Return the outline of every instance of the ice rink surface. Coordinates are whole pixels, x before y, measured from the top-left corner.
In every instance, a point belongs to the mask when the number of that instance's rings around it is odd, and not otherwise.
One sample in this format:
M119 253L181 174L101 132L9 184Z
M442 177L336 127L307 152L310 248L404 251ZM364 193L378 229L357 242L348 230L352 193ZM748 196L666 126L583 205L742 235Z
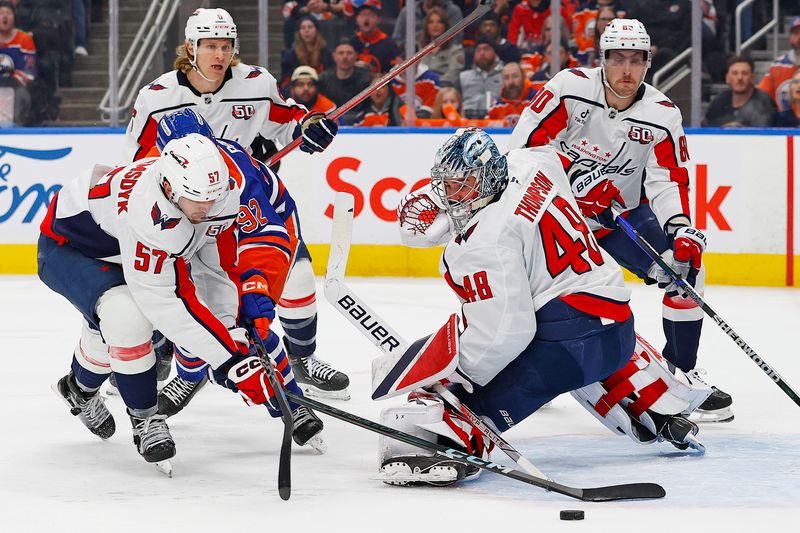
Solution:
M235 394L213 386L207 386L187 409L169 422L178 449L171 480L140 459L132 443L129 421L118 396L107 401L117 421L117 433L106 443L91 435L49 387L66 373L80 327L79 315L66 301L43 286L35 276L0 276L0 344L4 361L2 386L3 428L0 437L0 504L3 532L181 532L234 531L507 532L734 532L800 531L800 409L712 322L706 318L700 360L713 382L734 396L735 422L702 426L699 435L709 449L704 457L683 453L666 443L644 446L611 434L568 396L563 396L504 435L542 470L563 484L584 487L631 482L658 482L667 489L665 500L586 504L487 472L477 480L450 488L396 488L371 479L377 468L377 435L323 416L329 452L323 457L295 447L293 458L293 493L288 503L278 499L276 477L282 422L269 418L264 408L247 408ZM800 358L795 337L800 327L800 290L711 286L706 291L707 300L794 388L800 391ZM351 279L348 284L410 340L437 329L458 305L441 280ZM324 301L320 301L319 355L350 375L352 400L333 405L376 420L382 404L369 400L369 360L379 352ZM658 289L632 284L637 331L659 348L663 345ZM584 522L561 522L560 509L584 509ZM495 461L513 464L500 453L492 454Z

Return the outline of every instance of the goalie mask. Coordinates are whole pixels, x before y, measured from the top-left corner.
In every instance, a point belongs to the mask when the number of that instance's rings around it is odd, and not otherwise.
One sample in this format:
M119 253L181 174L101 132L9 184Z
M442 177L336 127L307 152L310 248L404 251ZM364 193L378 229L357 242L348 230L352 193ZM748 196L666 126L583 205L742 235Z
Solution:
M453 223L455 230L461 232L475 213L489 203L498 193L503 191L507 183L508 175L507 161L505 156L501 154L490 136L479 128L461 128L438 149L431 173L432 190L440 199Z

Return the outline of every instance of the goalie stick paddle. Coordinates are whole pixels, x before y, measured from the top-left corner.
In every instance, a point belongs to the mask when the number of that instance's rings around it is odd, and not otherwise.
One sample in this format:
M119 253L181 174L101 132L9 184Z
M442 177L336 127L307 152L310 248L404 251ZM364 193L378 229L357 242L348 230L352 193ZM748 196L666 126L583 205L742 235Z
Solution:
M250 325L249 330L258 354L277 399L284 427L279 458L278 487L280 497L284 500L288 500L291 495L291 461L293 421L292 411L284 393L286 392L277 377L260 335L256 328Z
M646 254L664 270L674 283L702 308L705 313L736 343L765 374L800 407L800 396L758 353L749 346L717 312L713 310L698 292L684 279L680 277L652 246L630 223L621 216L621 212L617 208L611 207L616 222L619 226L638 246Z
M404 62L397 65L390 70L372 85L364 89L350 100L327 115L330 120L336 120L366 99L379 89L414 65L431 52L452 38L492 9L495 0L478 0L478 5L472 12L453 25L450 29L432 41L413 56ZM302 143L302 134L285 146L269 159L267 165L269 168Z
M351 241L354 209L354 199L351 194L339 192L335 197L330 252L325 279L325 298L360 331L385 353L404 353L410 345L369 307L366 303L344 284L344 279ZM471 423L499 448L529 474L549 481L548 477L470 409L459 401L457 397L444 387L439 385L434 388L441 398L469 419ZM364 325L370 323L369 329Z
M294 402L343 421L404 443L434 452L436 456L459 461L469 465L550 491L584 501L598 502L641 499L655 499L664 497L667 493L660 485L652 483L637 483L591 488L575 488L541 478L492 462L440 444L431 442L339 409L321 402L285 391L286 396Z

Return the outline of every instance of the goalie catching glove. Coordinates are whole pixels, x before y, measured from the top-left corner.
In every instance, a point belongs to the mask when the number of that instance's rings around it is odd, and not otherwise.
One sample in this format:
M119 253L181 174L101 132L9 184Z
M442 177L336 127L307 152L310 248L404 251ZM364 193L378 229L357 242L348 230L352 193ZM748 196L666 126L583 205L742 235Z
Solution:
M335 121L328 119L324 113L309 113L301 119L300 123L296 127L294 133L294 138L302 136L302 141L299 147L303 151L310 154L324 151L330 144L335 136L338 132L338 126Z
M448 241L454 230L450 219L441 205L437 195L431 191L431 185L429 184L406 195L401 201L397 209L398 223L403 244L412 247L430 247L442 244Z

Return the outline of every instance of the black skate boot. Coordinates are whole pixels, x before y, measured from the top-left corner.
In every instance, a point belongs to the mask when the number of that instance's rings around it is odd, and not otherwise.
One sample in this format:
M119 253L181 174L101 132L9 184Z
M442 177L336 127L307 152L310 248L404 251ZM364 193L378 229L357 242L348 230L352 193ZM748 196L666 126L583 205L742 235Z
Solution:
M145 418L137 417L129 413L133 430L133 441L142 457L149 463L155 463L159 470L171 477L172 468L168 460L176 455L176 447L166 422L166 416L158 414Z
M300 446L309 445L320 453L324 453L327 447L320 435L323 428L323 424L313 411L304 406L301 406L293 411L293 439L296 444Z
M648 412L658 428L658 438L668 441L681 451L690 448L702 452L706 451L704 445L696 438L699 428L695 423L681 416L663 415L649 411Z
M68 405L72 414L79 417L82 423L94 434L103 439L109 439L115 432L115 422L112 415L104 404L105 400L97 391L93 393L87 393L80 389L75 380L73 372L71 370L68 375L61 378L52 388Z
M160 388L169 377L171 371L174 354L174 344L163 336L161 333L156 331L153 335L153 346L156 357L156 362L157 380Z
M349 385L349 376L333 368L326 362L319 359L314 355L300 357L289 354L290 361L297 383L306 395L316 398L350 400L350 395L347 389Z
M420 486L424 485L441 486L447 486L476 475L479 471L478 467L442 457L415 455L389 458L382 463L378 479L390 485L405 486Z
M719 389L715 386L711 386L712 392L710 396L692 413L691 418L694 422L700 423L709 422L713 422L722 423L734 421L734 415L732 409L732 397L727 393ZM704 378L706 373L705 369L697 368L687 373L691 380L698 381L708 386L708 382Z
M194 396L207 382L208 378L204 376L202 380L195 383L185 380L179 376L176 376L158 393L158 413L170 417L176 414L186 407Z

